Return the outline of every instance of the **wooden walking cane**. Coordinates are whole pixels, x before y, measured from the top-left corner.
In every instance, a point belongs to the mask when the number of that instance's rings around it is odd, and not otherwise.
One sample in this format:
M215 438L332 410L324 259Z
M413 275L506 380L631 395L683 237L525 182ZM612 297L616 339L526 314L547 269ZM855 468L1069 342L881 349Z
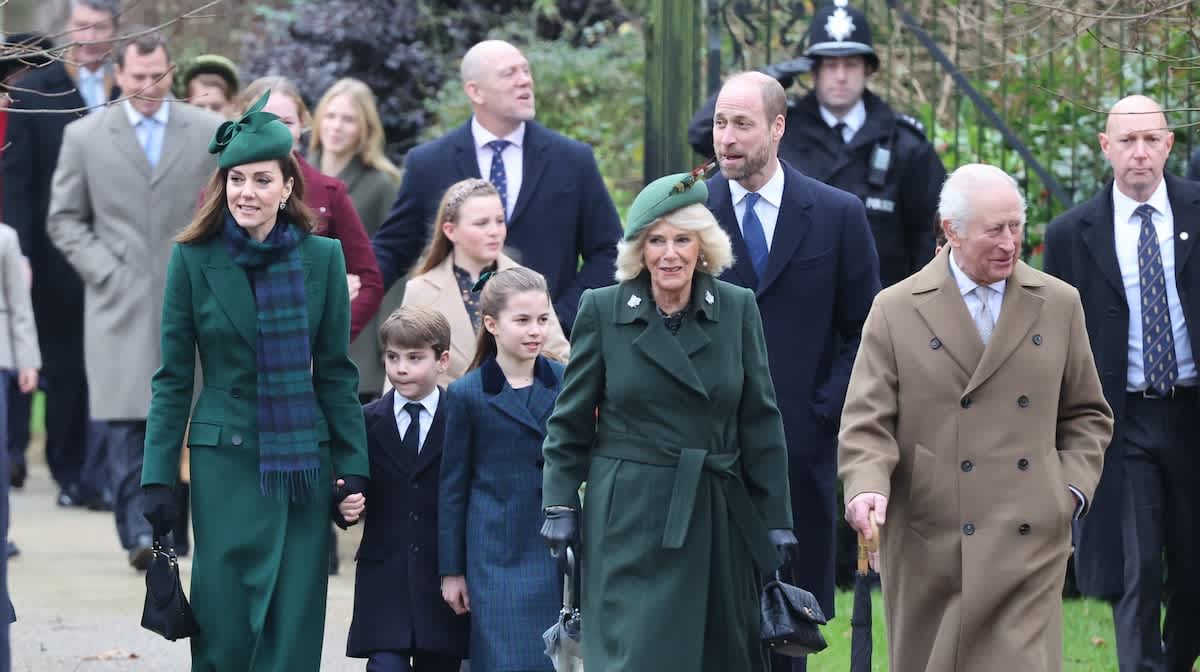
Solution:
M869 553L878 553L879 549L879 528L875 518L874 510L868 512L868 519L872 538L868 541L860 530L857 534L858 538L858 548L857 573L861 576L867 575L869 571Z

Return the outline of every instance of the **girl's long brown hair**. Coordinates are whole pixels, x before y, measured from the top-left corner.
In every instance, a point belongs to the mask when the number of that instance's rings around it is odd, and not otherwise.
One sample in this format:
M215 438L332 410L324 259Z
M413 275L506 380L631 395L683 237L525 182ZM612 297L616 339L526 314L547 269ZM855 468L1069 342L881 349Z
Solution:
M498 319L500 313L506 308L511 297L516 294L528 291L539 291L546 294L548 305L551 300L545 279L540 273L520 266L494 273L486 282L480 294L479 312L481 317L490 316L494 319ZM478 333L475 356L466 371L470 371L479 367L487 359L496 357L498 349L495 337L485 328L481 328Z
M202 194L201 203L191 222L175 239L178 243L193 243L200 242L220 233L223 228L225 216L228 212L227 199L227 180L230 169L219 169L212 174ZM307 233L312 233L315 216L309 207L303 203L304 189L303 177L298 164L293 156L289 154L288 158L278 160L284 182L290 177L293 181L293 188L283 211L291 223Z
M443 222L457 222L462 206L470 198L489 195L498 196L496 188L488 181L478 178L469 178L451 185L443 195L439 205L433 227L431 242L416 265L416 269L410 274L414 276L426 273L440 265L453 250L453 244L443 231Z

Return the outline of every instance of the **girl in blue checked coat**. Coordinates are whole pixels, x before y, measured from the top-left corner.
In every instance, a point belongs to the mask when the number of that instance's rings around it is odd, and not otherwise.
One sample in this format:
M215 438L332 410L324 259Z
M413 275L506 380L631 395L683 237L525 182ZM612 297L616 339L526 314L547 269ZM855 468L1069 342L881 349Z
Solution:
M556 621L560 607L560 579L546 545L538 533L541 522L541 448L547 420L556 402L563 366L540 355L551 325L551 304L544 278L534 271L519 267L498 272L486 279L479 299L482 323L476 357L467 374L450 385L446 399L447 415L439 500L439 561L443 597L456 613L471 613L470 658L472 672L553 672L552 664L544 652L541 634Z

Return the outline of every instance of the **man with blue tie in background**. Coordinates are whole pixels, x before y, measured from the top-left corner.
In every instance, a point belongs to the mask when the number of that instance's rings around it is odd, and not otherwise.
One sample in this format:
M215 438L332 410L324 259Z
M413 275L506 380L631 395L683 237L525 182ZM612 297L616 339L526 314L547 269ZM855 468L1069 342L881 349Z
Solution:
M1200 521L1192 494L1200 484L1200 460L1195 355L1200 343L1188 327L1200 321L1200 263L1190 258L1200 232L1200 186L1163 172L1174 139L1161 108L1146 96L1130 96L1113 105L1098 144L1113 168L1114 180L1095 196L1052 221L1046 232L1044 269L1079 289L1096 366L1117 423L1089 515L1077 526L1076 567L1078 589L1087 595L1112 601L1120 671L1190 671L1200 651L1200 577L1195 570L1200 557ZM1166 618L1160 633L1165 548Z
M787 107L784 88L772 78L757 72L736 75L727 80L717 97L712 134L721 173L708 181L708 206L731 239L736 263L720 279L757 290L772 375L788 443L788 460L795 531L807 550L792 560L795 582L816 595L826 616L833 617L835 530L838 514L836 464L837 433L850 373L865 319L880 285L878 256L862 202L853 195L807 177L777 158ZM775 671L804 669L805 658L787 659L775 656L772 664Z
M473 112L470 120L443 136L414 148L406 157L403 182L391 211L372 241L386 288L407 274L422 253L430 237L440 197L451 184L467 178L486 178L496 186L505 208L507 223L506 252L521 264L545 276L556 313L565 333L570 331L583 290L613 283L617 242L622 235L620 221L589 146L559 134L536 123L532 72L524 55L513 45L496 39L475 44L463 57L460 75Z
M150 561L151 527L142 515L141 474L151 377L160 364L160 325L167 263L175 234L190 222L197 195L215 170L215 158L205 150L223 119L214 113L187 104L164 100L171 88L171 65L164 38L158 32L128 29L135 37L119 42L115 50L117 81L129 99L67 125L52 185L47 227L50 239L84 283L84 346L87 377L96 390L89 400L92 419L107 422L107 452L115 499L114 506L118 534L133 566L144 570Z

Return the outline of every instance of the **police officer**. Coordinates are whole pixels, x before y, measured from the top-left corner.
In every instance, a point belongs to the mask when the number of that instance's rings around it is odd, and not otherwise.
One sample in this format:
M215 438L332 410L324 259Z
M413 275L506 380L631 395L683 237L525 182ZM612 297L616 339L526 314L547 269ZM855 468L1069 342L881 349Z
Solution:
M793 167L814 178L857 195L864 201L879 255L882 287L890 285L919 270L934 254L934 226L939 192L947 173L918 120L898 113L865 86L880 64L872 44L871 31L863 13L847 5L847 0L837 0L815 12L807 34L804 56L810 60L814 88L801 98L791 101L778 156ZM715 96L694 117L689 127L689 144L704 157L714 155L711 133ZM787 87L810 63L802 58L763 68Z

